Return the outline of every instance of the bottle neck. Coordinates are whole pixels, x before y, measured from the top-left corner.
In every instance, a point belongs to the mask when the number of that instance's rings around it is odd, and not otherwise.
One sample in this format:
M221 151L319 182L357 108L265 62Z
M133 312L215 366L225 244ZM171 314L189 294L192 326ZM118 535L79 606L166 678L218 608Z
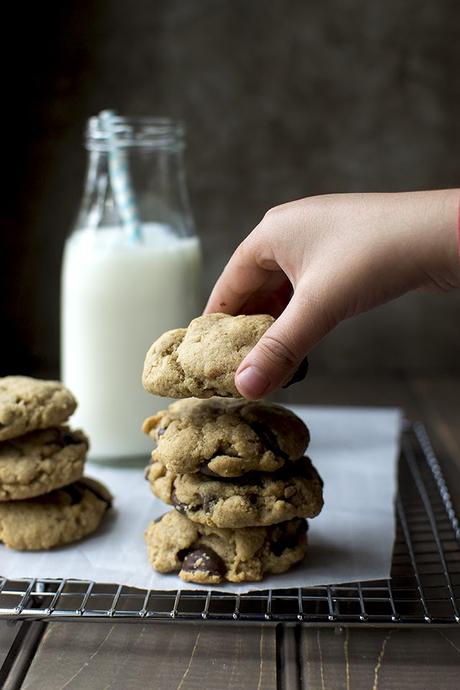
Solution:
M194 226L188 197L183 158L183 132L169 122L142 118L141 124L121 118L115 118L115 123L109 132L101 126L101 118L91 118L88 129L87 144L89 159L84 193L77 225L78 229L125 225L132 222L139 225L155 223L167 226L178 236L189 236L194 234Z

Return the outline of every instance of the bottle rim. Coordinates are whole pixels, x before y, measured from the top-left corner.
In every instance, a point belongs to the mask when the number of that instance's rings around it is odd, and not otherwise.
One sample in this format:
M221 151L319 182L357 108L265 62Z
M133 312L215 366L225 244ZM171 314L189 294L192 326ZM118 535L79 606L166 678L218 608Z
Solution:
M180 149L184 147L185 126L181 121L166 117L143 116L139 117L112 116L109 121L99 116L93 116L88 119L86 130L86 149L106 151L115 147L124 148L128 147Z

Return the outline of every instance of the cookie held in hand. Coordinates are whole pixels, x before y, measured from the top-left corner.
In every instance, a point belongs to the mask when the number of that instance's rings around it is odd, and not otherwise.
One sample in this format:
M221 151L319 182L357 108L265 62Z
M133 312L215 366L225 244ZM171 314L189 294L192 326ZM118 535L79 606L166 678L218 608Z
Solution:
M146 356L143 374L143 385L148 392L158 395L179 398L193 397L202 398L209 398L213 396L241 398L234 382L235 373L242 361L275 320L268 314L231 316L221 313L214 313L201 316L193 320L188 327L168 331L153 343Z

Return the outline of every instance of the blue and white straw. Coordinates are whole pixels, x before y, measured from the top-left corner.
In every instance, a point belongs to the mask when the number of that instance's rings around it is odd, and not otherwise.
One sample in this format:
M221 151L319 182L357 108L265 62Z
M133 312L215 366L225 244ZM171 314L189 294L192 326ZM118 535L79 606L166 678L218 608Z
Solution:
M109 175L115 200L121 220L131 243L139 243L142 239L142 235L141 224L135 200L130 178L127 156L118 144L113 122L116 115L114 111L110 110L104 110L99 115L100 120L103 124L108 134L108 140L110 145L108 158L109 166Z

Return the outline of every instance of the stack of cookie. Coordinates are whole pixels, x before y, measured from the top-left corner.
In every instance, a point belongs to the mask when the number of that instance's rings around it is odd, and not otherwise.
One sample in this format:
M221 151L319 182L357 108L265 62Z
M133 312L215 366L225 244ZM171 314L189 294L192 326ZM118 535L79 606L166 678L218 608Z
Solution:
M110 505L112 497L106 488L97 481L82 476L88 448L88 439L82 431L70 429L65 423L78 406L73 396L60 382L40 380L21 376L8 376L0 379L0 542L13 549L24 550L46 549L78 540L94 531Z
M304 453L309 443L309 433L302 421L291 412L276 405L242 400L234 384L234 375L241 361L273 321L272 317L264 315L231 317L223 314L214 314L196 318L187 329L178 329L164 334L152 346L146 356L143 378L144 387L151 393L183 398L144 422L143 429L157 443L145 475L155 496L176 508L148 526L146 536L149 559L155 569L161 572L177 572L186 581L215 584L226 580L236 582L261 580L265 574L283 572L304 558L307 548L307 520L319 514L323 504L321 479Z

